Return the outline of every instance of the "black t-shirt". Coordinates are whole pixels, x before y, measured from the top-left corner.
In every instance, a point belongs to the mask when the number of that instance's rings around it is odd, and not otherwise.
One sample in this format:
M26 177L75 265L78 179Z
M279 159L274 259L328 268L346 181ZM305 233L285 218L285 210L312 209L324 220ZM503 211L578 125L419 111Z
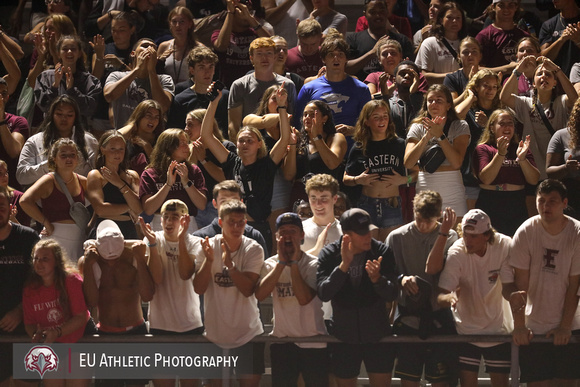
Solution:
M226 10L226 7L222 1L223 0L186 0L186 6L193 14L195 19L201 18L215 14L219 13L221 11Z
M242 190L242 196L247 207L248 213L254 221L265 221L271 213L271 203L273 192L273 187L275 175L278 167L268 155L258 160L254 163L245 167L240 158L235 152L231 152L222 166L226 179L235 180L240 186Z
M398 137L377 141L368 141L366 155L363 153L363 149L358 146L353 146L349 155L346 167L346 171L348 175L355 176L360 175L368 168L370 174L376 173L380 175L393 175L393 170L402 175L406 175L406 171L403 162L405 150L405 140Z
M464 73L462 69L456 71L445 76L443 83L451 92L455 92L459 95L461 95L465 89L469 80L467 78Z
M22 302L22 292L25 281L29 274L31 266L31 252L33 247L39 239L38 235L33 229L17 224L12 223L12 229L8 237L0 243L0 320L8 312L13 309Z
M540 44L553 43L558 39L559 39L566 27L574 25L580 21L580 17L569 19L563 19L559 14L544 22L542 25L539 36ZM573 64L580 61L580 48L571 40L564 42L554 62L559 65L564 73L569 76Z
M198 94L190 88L187 88L175 96L172 102L168 116L167 128L184 128L187 114L191 111L197 109L207 109L210 102L206 94ZM227 103L229 94L228 90L224 89L216 111L215 118L223 135L227 138L228 128L228 124Z
M349 55L349 59L355 59L360 57L369 51L373 50L377 40L371 37L367 29L361 32L351 33L347 34L346 40L350 47ZM414 61L415 56L413 43L404 35L398 33L390 32L389 34L390 38L397 41L401 44L403 52L401 57L405 58L407 57ZM378 58L374 57L356 75L362 82L370 73L383 70L382 66Z

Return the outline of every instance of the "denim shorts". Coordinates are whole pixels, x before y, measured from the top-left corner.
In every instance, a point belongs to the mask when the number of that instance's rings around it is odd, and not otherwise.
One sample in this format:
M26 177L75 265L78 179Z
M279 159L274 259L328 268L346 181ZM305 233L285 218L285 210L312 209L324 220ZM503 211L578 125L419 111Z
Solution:
M380 228L387 228L404 224L402 213L401 198L400 196L385 198L371 198L361 194L358 204L358 207L368 212L374 225Z

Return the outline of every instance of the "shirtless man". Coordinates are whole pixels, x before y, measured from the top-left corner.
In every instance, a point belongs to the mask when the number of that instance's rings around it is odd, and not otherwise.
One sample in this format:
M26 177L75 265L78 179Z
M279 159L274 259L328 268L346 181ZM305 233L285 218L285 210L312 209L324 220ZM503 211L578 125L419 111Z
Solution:
M88 308L97 307L99 319L98 329L100 334L116 334L141 335L147 333L141 306L141 301L148 302L153 298L155 286L147 265L146 254L146 246L142 241L130 245L125 243L122 233L116 224L110 220L105 220L97 227L97 238L94 244L90 243L85 252L83 269L84 275L83 289ZM127 381L127 385L143 385L148 381ZM111 386L111 380L106 380L107 386Z

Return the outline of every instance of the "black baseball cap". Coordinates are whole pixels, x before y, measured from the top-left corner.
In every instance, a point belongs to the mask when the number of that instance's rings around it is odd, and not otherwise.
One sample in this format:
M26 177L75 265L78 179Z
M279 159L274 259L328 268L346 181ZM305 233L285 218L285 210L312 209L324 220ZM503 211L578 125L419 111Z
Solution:
M353 208L346 211L341 215L340 220L340 224L343 232L351 231L356 233L360 235L365 235L369 233L372 229L371 224L372 226L370 215L366 211L359 208Z
M278 230L281 226L288 225L293 225L299 227L302 232L303 228L302 221L299 216L295 213L291 212L287 212L282 214L276 219L276 230Z

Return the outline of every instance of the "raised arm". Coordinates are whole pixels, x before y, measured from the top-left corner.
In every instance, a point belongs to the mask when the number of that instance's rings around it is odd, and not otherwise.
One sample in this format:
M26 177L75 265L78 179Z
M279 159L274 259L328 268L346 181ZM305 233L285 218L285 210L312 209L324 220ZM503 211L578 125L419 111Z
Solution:
M457 217L454 210L448 206L444 211L441 226L438 233L439 235L430 251L426 262L425 273L432 275L438 274L443 268L445 260L445 247L450 236L450 231L457 221Z
M211 242L207 236L201 243L204 254L204 259L201 265L197 270L193 279L193 283L195 292L200 295L205 293L211 281L211 267L213 263L214 257L214 251L212 245L212 240Z
M235 12L241 12L236 8L234 0L227 0L226 4L227 6L227 10L226 17L223 24L218 36L215 42L213 42L213 48L218 52L225 52L230 43L230 37L232 32Z
M145 223L144 219L140 215L138 221L142 234L146 237L149 248L149 254L148 258L147 263L151 276L153 280L156 285L160 285L163 280L163 275L164 271L162 261L159 253L157 237L151 228L150 224Z
M459 118L460 119L464 120L468 113L473 103L477 101L477 98L474 93L472 89L466 89L462 95L464 96L463 100L455 106L455 110Z
M221 91L218 91L218 95L214 100L210 102L203 120L201 128L201 140L206 147L211 151L220 163L225 162L230 152L225 147L213 134L213 130L215 115L220 98L221 99L222 95Z
M279 114L280 128L280 137L273 147L269 156L275 164L279 164L282 160L285 154L289 142L291 129L290 126L289 117L287 111L287 92L283 83L280 88L279 87L275 94L277 105L277 109Z
M508 80L504 85L500 93L500 99L503 104L515 110L515 98L518 93L518 81L519 75L516 74L522 74L528 70L536 68L536 58L533 56L527 56L522 59L516 66Z
M178 236L179 242L178 269L179 274L181 279L185 281L190 280L195 272L195 264L194 257L190 255L189 250L187 245L188 231L190 220L191 219L189 215L183 215L180 220L180 228Z
M139 242L134 244L132 248L134 257L137 264L138 287L140 296L142 301L146 302L151 301L155 292L155 284L152 277L147 265L147 259L145 254L146 248L144 242Z
M541 57L537 59L543 60L543 66L550 71L555 72L555 75L567 96L567 106L570 110L578 98L578 94L576 90L566 74L562 71L560 67L555 64L549 59L545 57Z
M3 42L3 39L11 39L6 37L4 33L0 37L0 61L4 66L7 72L4 78L7 84L8 90L8 94L13 94L16 90L21 77L21 71L16 60L9 50Z

